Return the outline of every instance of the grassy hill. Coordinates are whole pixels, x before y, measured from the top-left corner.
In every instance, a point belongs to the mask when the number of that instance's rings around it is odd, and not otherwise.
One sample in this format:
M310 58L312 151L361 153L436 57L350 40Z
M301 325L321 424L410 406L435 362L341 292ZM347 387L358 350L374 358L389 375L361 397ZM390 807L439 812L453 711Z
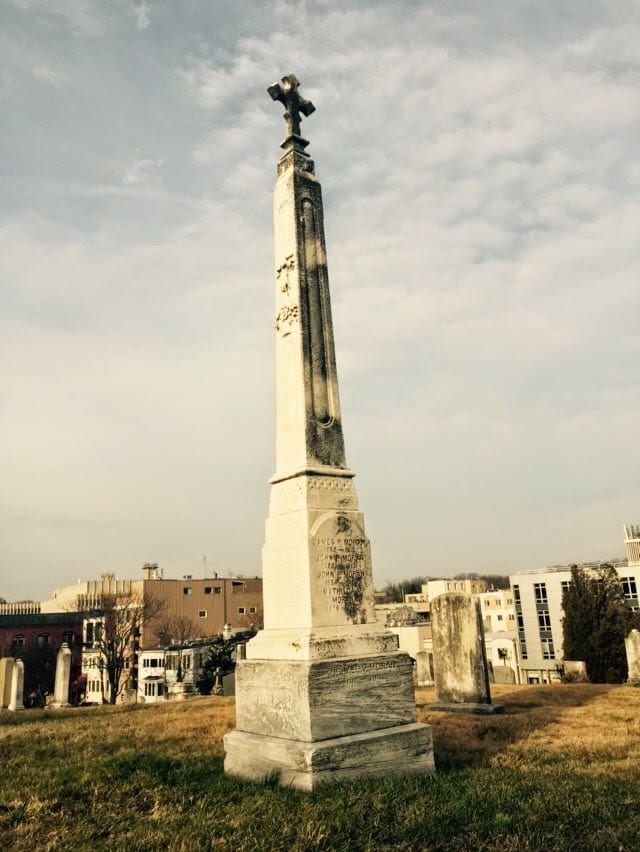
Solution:
M434 695L429 689L416 691L419 718L432 724L438 772L436 776L338 785L308 795L274 786L245 784L226 779L222 771L222 735L234 726L233 699L208 698L164 705L0 714L0 850L235 850L514 850L640 850L640 690L624 686L564 685L537 687L495 687L494 699L506 704L504 717L478 717L427 712Z

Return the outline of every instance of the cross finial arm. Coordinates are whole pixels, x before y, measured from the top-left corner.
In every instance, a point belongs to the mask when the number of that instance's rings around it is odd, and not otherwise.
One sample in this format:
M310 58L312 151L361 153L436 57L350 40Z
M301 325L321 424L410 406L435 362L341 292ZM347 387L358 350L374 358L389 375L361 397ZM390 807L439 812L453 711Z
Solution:
M281 83L275 83L267 88L272 99L280 101L285 107L284 117L287 124L287 139L293 136L300 137L300 113L307 117L315 111L315 107L312 102L302 97L298 92L299 82L293 73L283 77Z

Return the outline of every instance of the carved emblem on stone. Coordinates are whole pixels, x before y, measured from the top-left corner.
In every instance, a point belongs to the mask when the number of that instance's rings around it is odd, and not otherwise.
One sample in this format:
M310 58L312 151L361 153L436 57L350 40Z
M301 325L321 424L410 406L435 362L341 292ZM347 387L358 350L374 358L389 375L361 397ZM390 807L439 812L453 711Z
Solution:
M292 326L299 321L299 309L297 305L285 305L280 310L276 318L275 325L275 330L279 332L285 324Z
M290 285L289 274L295 267L295 263L294 256L291 254L286 257L284 261L276 270L276 278L279 279L284 272L284 281L281 285L280 289L282 293L287 294L290 292Z

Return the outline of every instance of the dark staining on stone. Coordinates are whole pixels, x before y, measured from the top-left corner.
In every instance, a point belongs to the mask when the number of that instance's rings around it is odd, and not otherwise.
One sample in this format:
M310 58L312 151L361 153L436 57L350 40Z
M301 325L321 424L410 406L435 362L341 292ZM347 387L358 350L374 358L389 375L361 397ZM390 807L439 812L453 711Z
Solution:
M359 622L364 623L366 619L364 610L362 606L364 594L364 572L360 569L352 564L338 564L336 573L338 583L341 587L342 595L342 603L345 614L352 620L354 624Z

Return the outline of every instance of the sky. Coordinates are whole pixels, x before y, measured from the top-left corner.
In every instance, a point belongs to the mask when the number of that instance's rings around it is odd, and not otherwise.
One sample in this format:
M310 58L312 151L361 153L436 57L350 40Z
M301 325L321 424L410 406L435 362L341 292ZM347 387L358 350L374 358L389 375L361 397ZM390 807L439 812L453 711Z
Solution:
M640 522L640 371L640 8L636 0L565 2L445 0L0 0L0 597L44 599L57 587L113 570L119 577L137 577L144 562L158 562L167 576L259 573L275 446L273 230L271 196L284 128L281 108L265 88L292 72L317 111L302 123L322 188L339 381L346 448L372 546L374 582L469 572L504 573L624 555L622 524Z

